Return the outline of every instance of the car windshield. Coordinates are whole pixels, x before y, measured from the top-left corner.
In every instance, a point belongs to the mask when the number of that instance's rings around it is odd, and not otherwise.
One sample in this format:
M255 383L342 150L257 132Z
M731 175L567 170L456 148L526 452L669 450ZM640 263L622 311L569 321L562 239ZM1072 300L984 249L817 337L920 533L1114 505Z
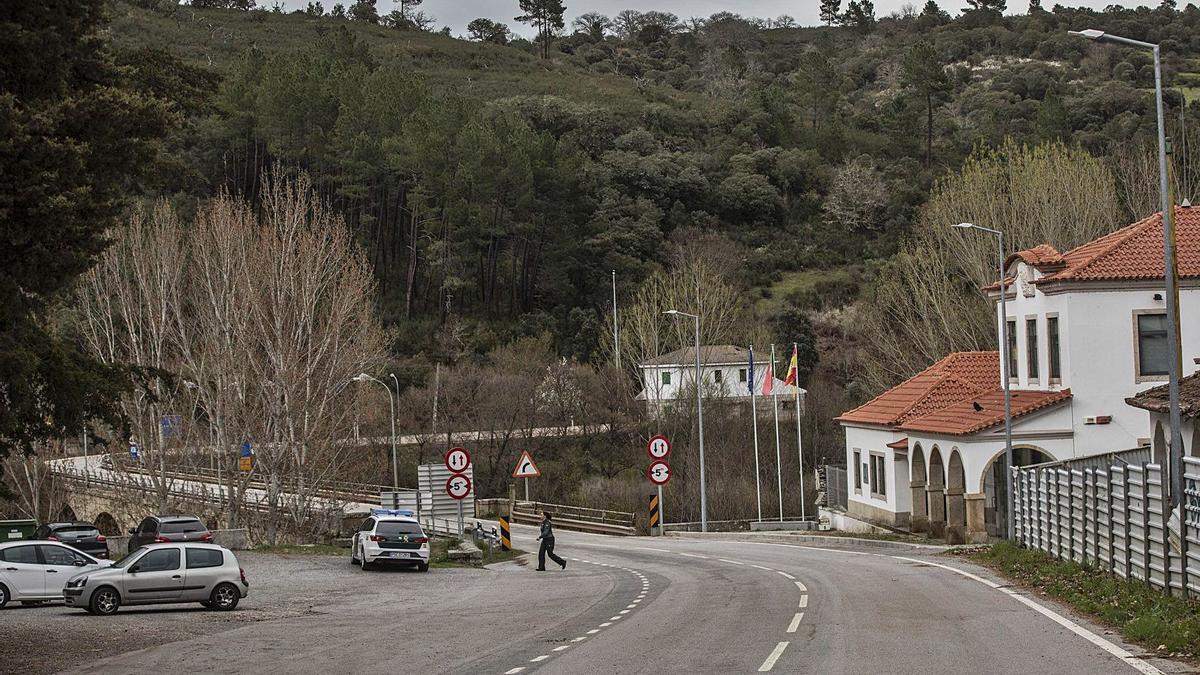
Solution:
M147 549L144 547L139 547L111 565L114 568L122 568L126 566L134 559L142 554Z
M161 524L160 533L168 534L172 534L196 532L202 532L207 530L206 526L200 521L196 519L184 520L166 521Z
M409 535L413 535L422 536L422 531L419 524L413 522L393 521L382 521L377 524L376 529L376 534L384 536Z

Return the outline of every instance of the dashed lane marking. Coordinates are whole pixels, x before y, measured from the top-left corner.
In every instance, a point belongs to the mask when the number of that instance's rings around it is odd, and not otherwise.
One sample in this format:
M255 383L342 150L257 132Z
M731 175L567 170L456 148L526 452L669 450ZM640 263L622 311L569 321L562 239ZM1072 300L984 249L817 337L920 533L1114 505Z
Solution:
M745 565L745 563L737 561L725 559L718 559L718 561L730 564L739 565Z
M585 640L588 638L585 636L581 636L572 639L572 642L580 642Z
M515 667L507 671L505 671L504 675L515 675L525 670L525 667Z
M563 651L567 649L569 649L570 645L563 645L553 649L552 651L557 652Z
M782 655L790 643L786 641L780 641L758 669L758 672L767 672L771 671L778 660Z
M794 580L797 578L792 575L788 573L781 571L777 571L777 573L786 578L790 580Z
M681 552L680 555L687 557L703 559L708 559L708 556L683 552Z
M803 618L804 614L803 611L795 614L790 623L788 627L786 632L791 633L795 633L799 626Z
M798 606L802 609L808 607L808 596L809 595L805 594L800 596L799 604Z
M752 564L749 566L759 569L767 571L775 571L771 569L771 568L755 564Z
M530 660L531 663L537 663L545 660L551 657L548 655L541 655Z
M600 632L600 629L592 629L588 631L587 632L588 635L593 635Z
M604 622L600 624L600 627L603 628L611 626L613 622L609 621L608 622Z
M795 583L798 588L801 592L807 592L808 589L806 587L803 583L799 581L795 581Z
M653 551L658 552L671 553L672 551L665 549L656 548L650 547L636 547L640 550Z

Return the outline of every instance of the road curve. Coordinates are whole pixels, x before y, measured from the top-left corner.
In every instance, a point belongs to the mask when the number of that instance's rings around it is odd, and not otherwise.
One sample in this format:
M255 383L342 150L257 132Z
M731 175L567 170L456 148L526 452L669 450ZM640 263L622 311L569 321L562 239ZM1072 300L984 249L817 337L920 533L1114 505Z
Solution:
M377 593L314 597L314 616L266 621L198 639L145 649L83 666L79 672L149 673L182 666L213 672L340 672L557 673L730 672L825 673L1120 673L1193 672L1174 663L1137 659L1138 651L1056 607L1005 588L990 573L959 559L875 548L849 549L677 538L618 538L559 532L557 552L568 558L568 569L533 572L532 566L504 565L481 571L436 570L426 575L380 575ZM513 534L518 547L535 551L533 528L516 527ZM269 583L253 592L270 593Z

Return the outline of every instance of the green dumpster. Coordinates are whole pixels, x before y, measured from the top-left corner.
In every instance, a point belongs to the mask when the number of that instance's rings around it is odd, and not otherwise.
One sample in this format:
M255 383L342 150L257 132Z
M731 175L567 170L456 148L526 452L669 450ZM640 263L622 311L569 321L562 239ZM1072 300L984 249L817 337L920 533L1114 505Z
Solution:
M0 520L0 543L5 541L27 539L32 538L38 526L36 520L28 519L22 519L20 520Z

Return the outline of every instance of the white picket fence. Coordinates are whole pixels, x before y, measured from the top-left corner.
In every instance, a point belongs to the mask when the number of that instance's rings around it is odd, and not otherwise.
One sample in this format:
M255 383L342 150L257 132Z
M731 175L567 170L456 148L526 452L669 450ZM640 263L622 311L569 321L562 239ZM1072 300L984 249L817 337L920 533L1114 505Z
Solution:
M1200 594L1200 459L1185 457L1182 536L1168 538L1169 502L1164 503L1164 472L1158 464L1116 465L1105 468L1070 469L1054 465L1014 468L1014 521L1017 540L1027 547L1042 550L1064 560L1070 560L1104 569L1124 578L1145 581L1149 586L1175 594Z

